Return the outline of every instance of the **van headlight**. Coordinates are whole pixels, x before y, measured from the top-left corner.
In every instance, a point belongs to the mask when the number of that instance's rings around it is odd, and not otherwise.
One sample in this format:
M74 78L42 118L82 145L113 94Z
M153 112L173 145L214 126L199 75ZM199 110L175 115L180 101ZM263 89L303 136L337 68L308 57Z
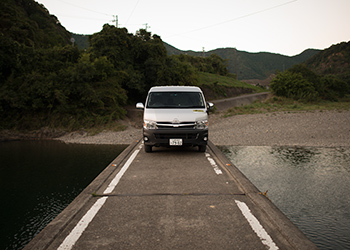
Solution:
M144 120L144 126L143 124L144 129L157 129L157 125L155 121Z
M196 123L195 128L198 129L208 129L208 120L202 120L200 121L196 121Z

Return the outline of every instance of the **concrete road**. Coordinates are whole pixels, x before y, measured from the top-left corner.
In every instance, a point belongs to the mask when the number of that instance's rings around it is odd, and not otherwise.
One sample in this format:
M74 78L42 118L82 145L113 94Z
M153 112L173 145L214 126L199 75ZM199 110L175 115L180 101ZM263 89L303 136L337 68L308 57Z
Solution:
M206 153L199 153L197 148L154 148L154 152L145 154L142 143L134 143L108 166L105 171L54 220L34 239L24 249L316 249L315 245L311 242L263 195L228 161L214 145L210 143Z

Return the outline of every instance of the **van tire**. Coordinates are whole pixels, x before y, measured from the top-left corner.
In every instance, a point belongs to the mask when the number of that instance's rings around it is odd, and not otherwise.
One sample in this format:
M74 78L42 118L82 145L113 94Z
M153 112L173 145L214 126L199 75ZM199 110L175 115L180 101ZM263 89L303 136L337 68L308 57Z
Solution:
M200 145L198 146L199 152L205 152L206 150L206 145Z
M152 146L146 145L144 145L145 152L150 153L148 152L152 152Z

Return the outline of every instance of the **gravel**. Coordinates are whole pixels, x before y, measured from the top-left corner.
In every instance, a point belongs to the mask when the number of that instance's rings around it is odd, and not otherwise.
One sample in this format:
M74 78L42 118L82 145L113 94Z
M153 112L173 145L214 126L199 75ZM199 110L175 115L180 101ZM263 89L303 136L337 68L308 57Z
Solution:
M350 111L317 111L313 112L301 112L291 113L281 112L264 114L240 115L224 118L220 114L211 114L209 118L210 124L209 135L210 139L214 144L219 145L256 146L308 146L327 147L350 146ZM129 125L125 131L117 132L105 131L99 134L92 136L82 132L76 132L65 135L57 139L69 143L94 144L129 144L135 141L142 139L142 129Z
M142 139L142 129L138 129L131 126L129 126L126 130L118 132L104 131L96 135L90 136L84 132L74 132L70 133L58 138L57 139L67 143L91 144L130 144L135 141Z
M217 145L258 146L308 146L325 147L350 146L350 111L339 112L334 111L316 112L278 113L243 115L234 116L227 118L220 118L211 122L210 133L210 140Z

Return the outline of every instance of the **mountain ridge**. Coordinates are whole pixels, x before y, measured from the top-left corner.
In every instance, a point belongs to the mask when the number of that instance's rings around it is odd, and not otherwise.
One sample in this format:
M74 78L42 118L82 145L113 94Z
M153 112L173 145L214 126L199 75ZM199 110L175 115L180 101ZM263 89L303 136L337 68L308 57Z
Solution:
M340 79L350 83L350 41L346 42L343 42L333 45L326 49L321 51L307 60L306 60L304 64L314 71L319 74L324 75L328 74L337 76Z
M296 64L302 63L322 50L314 49L307 49L299 54L293 56L289 56L277 53L267 52L251 52L238 50L235 52L235 48L228 47L226 48L219 48L205 52L189 50L183 51L163 41L163 43L167 51L168 55L178 55L183 54L202 57L203 56L209 56L212 54L216 54L226 60L227 60L228 68L229 72L234 74L238 73L238 79L243 80L257 79L262 80L268 78L271 74L275 74L276 72L286 70ZM72 35L75 39L79 49L84 49L88 47L88 43L87 40L89 35L81 35L72 33ZM235 67L236 66L235 53L237 54L237 72Z
M295 56L288 56L280 54L267 52L250 52L237 50L234 48L220 48L204 52L198 52L190 50L182 51L165 42L164 43L169 55L173 55L186 54L194 56L208 56L212 54L216 54L226 60L228 64L228 69L230 73L237 74L237 79L243 80L250 79L260 79L262 80L268 78L272 74L276 73L276 71L283 71L293 66L293 65L301 63L310 58L322 50L314 49L307 49Z

